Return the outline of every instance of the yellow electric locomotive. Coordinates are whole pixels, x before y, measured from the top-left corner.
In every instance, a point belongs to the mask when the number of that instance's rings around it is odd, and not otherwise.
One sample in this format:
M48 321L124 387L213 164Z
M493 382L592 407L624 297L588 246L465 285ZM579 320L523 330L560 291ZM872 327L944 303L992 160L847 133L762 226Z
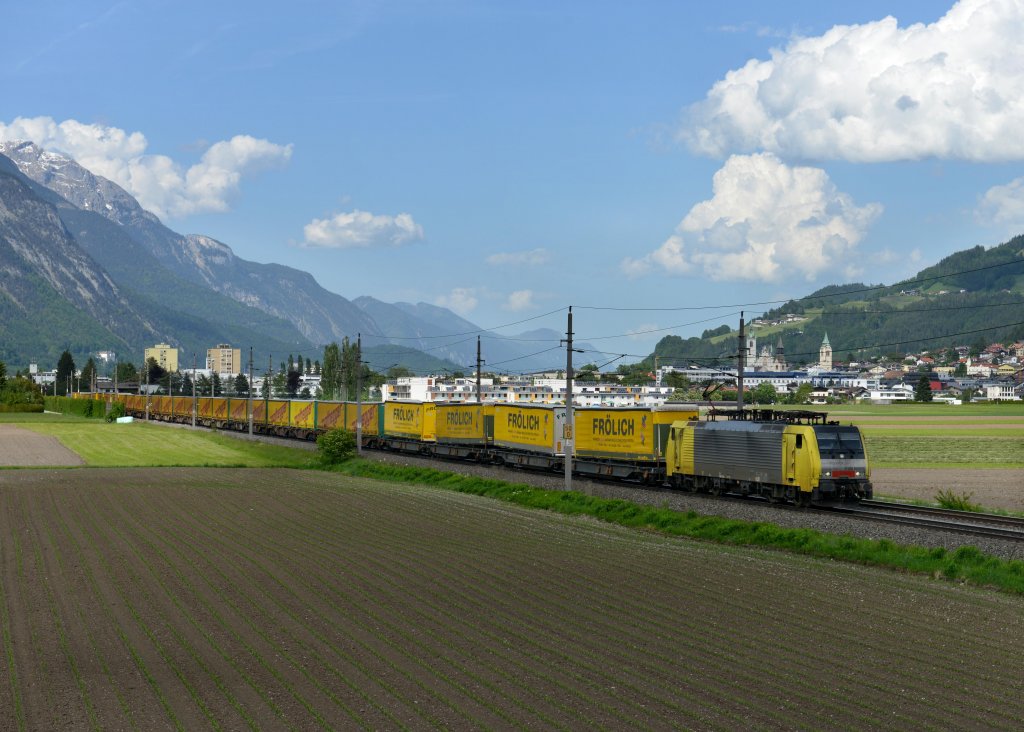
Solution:
M872 495L863 440L858 427L825 421L825 414L812 412L771 412L764 409L742 412L719 412L712 420L677 422L672 425L666 452L666 477L670 485L692 491L763 496L774 501L789 501L802 504L869 499Z

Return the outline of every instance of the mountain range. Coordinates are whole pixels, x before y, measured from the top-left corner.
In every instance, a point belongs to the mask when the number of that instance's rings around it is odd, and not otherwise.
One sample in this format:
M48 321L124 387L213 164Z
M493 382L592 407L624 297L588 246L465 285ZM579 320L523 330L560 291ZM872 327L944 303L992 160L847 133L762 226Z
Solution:
M363 352L375 368L393 359L414 370L465 370L476 362L476 332L485 338L486 361L520 371L552 366L549 360L531 357L537 333L517 338L488 333L449 310L424 303L386 303L364 295L353 301L323 288L309 273L281 264L260 264L236 256L229 245L206 236L173 232L118 185L92 173L69 157L44 150L30 141L0 142L0 270L6 275L0 283L0 359L16 365L34 361L51 366L65 347L78 357L99 350L115 350L125 360L140 361L143 348L161 341L180 347L183 360L218 343L254 346L257 358L286 353L318 354L324 344L363 334L368 342ZM557 342L559 335L551 330L542 336Z
M78 359L100 350L115 350L124 361L141 362L143 348L163 341L179 347L184 364L219 342L254 349L258 364L293 353L315 358L326 343L363 334L364 356L377 371L399 364L417 372L472 371L476 361L477 335L481 337L485 370L516 372L558 368L564 357L554 349L562 334L545 328L508 337L487 331L447 309L424 303L387 303L366 294L351 300L322 288L311 274L282 264L261 264L238 257L229 245L203 235L174 233L118 185L92 173L73 160L27 141L0 143L0 359L17 369L33 361L50 368L65 348ZM789 364L812 362L826 333L839 361L989 341L1024 339L1020 305L1024 302L1024 236L994 247L974 247L947 257L908 280L888 286L857 283L830 286L765 313L754 331L762 345L775 346L781 337ZM665 337L645 363L735 363L736 337L728 328L716 328L697 338Z

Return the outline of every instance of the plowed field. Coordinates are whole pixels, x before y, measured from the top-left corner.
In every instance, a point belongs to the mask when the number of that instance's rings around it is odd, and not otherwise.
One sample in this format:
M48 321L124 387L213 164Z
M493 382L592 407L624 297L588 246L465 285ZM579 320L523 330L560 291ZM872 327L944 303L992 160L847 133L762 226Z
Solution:
M725 548L634 531L439 490L348 479L324 473L249 469L73 469L0 472L0 622L5 674L0 675L1 729L293 729L422 728L1017 729L1024 714L1024 599L924 579L762 551Z

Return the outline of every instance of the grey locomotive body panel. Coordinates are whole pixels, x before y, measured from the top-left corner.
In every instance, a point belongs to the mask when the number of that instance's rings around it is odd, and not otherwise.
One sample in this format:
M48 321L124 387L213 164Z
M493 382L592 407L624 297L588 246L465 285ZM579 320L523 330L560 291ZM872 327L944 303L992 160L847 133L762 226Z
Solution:
M703 423L695 432L694 450L695 454L695 473L700 475L738 480L782 484L782 449L784 425L743 422Z

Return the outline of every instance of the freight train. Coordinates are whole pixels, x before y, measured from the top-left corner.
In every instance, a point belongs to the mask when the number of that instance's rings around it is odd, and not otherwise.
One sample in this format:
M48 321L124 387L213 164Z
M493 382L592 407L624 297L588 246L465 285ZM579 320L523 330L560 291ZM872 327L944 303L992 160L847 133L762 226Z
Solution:
M657 407L580 407L573 409L573 471L580 476L670 486L694 492L733 493L804 505L872 498L872 490L863 438L858 427L831 422L821 412L713 409L702 419L696 406L671 404ZM330 429L340 427L355 431L360 422L364 447L541 470L564 471L566 431L566 407L557 405L501 403L444 403L401 401L373 403L219 397L116 395L110 398L123 404L127 415L225 429L247 431L251 421L253 433L309 440Z

